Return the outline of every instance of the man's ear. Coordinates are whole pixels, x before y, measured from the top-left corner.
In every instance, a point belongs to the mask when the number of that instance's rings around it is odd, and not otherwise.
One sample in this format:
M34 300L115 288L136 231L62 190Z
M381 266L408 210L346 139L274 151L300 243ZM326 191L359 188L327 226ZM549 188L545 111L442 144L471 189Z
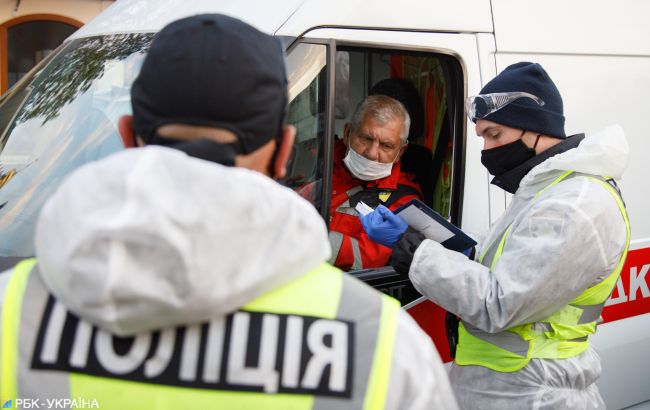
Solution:
M351 131L351 125L350 123L346 123L344 126L343 133L343 142L346 147L349 147L349 139Z
M277 149L273 166L273 173L275 178L281 179L285 177L286 173L286 165L291 155L296 135L296 128L292 125L283 125L282 136Z
M119 118L118 123L118 130L124 146L126 148L133 148L138 146L134 134L133 130L132 125L133 116L129 115L124 115Z

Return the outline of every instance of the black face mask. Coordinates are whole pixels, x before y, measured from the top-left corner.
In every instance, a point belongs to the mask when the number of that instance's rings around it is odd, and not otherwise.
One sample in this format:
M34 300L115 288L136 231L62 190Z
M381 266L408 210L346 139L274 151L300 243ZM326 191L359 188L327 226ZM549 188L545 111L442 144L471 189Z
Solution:
M514 142L497 147L481 151L481 162L486 167L490 174L497 176L504 174L534 157L536 153L534 148L530 148L524 144L522 140L519 139Z

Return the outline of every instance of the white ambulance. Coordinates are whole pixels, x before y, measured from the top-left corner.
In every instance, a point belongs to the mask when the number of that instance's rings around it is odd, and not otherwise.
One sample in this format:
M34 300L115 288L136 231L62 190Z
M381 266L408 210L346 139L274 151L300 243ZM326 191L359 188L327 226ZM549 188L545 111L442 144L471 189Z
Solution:
M120 0L77 32L0 99L0 271L33 254L32 238L37 212L65 175L78 166L121 149L116 120L130 110L129 90L155 32L171 21L192 14L216 12L237 17L281 38L286 46L290 101L287 120L297 126L298 135L286 184L297 190L309 184L313 188L311 201L329 221L333 144L356 104L383 78L408 79L419 91L425 108L421 136L410 143L419 154L403 162L420 178L428 204L467 232L482 233L504 211L510 196L490 183L490 177L480 162L481 142L463 111L464 97L477 94L483 85L508 65L519 61L537 61L545 67L564 97L567 134L594 132L616 122L622 125L631 146L631 162L620 184L630 217L633 239L625 268L603 313L604 322L592 340L602 357L603 375L598 385L609 408L650 407L650 197L647 186L650 139L647 135L650 87L650 3L642 0L581 0L565 1L491 0L364 0L262 0L240 1L178 0ZM445 335L444 311L420 297L407 280L388 267L349 273L398 298L430 335L444 358L451 361Z

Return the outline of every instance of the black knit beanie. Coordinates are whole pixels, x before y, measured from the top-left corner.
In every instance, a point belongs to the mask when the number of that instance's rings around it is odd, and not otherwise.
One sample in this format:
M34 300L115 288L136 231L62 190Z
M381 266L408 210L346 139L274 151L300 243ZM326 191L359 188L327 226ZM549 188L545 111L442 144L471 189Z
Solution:
M487 120L514 128L531 131L558 138L566 138L564 127L565 119L563 112L563 104L561 96L556 86L543 68L538 63L520 62L509 66L483 87L480 94L485 94L507 92L526 92L541 98L545 103L542 107L529 98L520 98L497 111L483 118Z

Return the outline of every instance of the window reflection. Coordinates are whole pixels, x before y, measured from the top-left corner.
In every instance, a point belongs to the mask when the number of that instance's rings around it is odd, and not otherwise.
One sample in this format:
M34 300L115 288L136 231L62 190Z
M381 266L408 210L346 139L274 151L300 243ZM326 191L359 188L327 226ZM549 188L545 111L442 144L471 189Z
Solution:
M326 47L322 45L301 43L297 45L287 57L287 68L289 84L289 104L286 121L296 127L297 135L291 159L287 167L287 176L284 182L288 186L296 191L320 209L322 205L321 198L322 173L323 169L322 165L324 137L326 74Z
M1 130L0 179L0 257L33 255L33 233L37 215L46 198L52 194L64 176L84 163L96 160L122 148L116 125L120 115L131 113L129 89L139 70L146 51L153 37L151 34L129 34L77 40L63 47L58 53L33 79L21 82L0 105L0 118L15 118L2 124L5 128Z
M55 190L62 179L75 168L119 150L122 146L117 129L117 122L120 116L131 113L130 98L130 87L138 73L146 51L153 37L152 33L109 36L75 40L56 51L41 65L24 77L0 102L0 271L4 260L13 262L16 257L33 257L33 235L38 213L45 201ZM326 47L322 45L299 44L287 57L287 71L289 75L290 101L286 120L297 126L298 134L285 183L320 208L325 107L326 61Z

